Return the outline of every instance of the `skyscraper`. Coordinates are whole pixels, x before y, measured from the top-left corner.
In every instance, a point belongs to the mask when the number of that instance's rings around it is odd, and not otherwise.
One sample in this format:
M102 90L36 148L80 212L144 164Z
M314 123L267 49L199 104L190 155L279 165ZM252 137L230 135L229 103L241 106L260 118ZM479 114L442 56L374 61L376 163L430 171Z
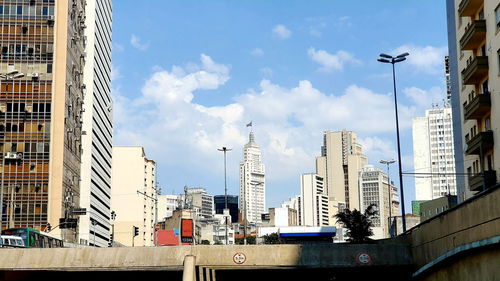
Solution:
M80 184L81 140L82 130L80 121L84 94L86 86L82 77L85 61L86 38L85 33L85 16L86 0L68 0L66 1L23 1L3 3L0 12L0 44L1 48L0 65L0 133L2 158L0 199L1 203L1 228L14 227L32 227L47 231L49 224L53 227L60 226L52 233L61 234L64 241L77 242L77 230L71 210L79 206Z
M261 214L266 213L265 204L265 167L262 161L262 157L260 147L255 141L254 133L251 131L249 135L249 142L244 146L243 153L243 162L240 163L240 208L244 218L251 223L261 223Z
M441 108L437 107L426 111L425 117L417 117L413 119L413 141L414 169L417 174L415 178L415 194L416 200L430 200L438 198L448 194L456 195L455 166L454 158L455 154L453 139L453 125L451 108L447 106Z
M357 141L357 136L355 132L343 130L338 132L326 131L324 134L324 142L322 147L321 156L316 158L316 174L324 179L326 190L328 197L328 202L330 225L334 225L336 223L334 215L346 208L360 210L358 180L359 172L363 166L367 164L367 157L363 154L361 145Z
M300 224L306 226L325 226L329 225L329 221L328 198L324 184L324 179L316 174L303 174L301 177L301 205Z
M84 98L83 111L81 118L83 122L82 129L84 133L82 137L82 154L80 196L80 206L88 210L87 215L79 217L79 234L80 238L88 241L91 246L95 240L96 246L107 247L111 228L111 191L112 137L113 131L111 85L111 45L112 5L111 0L87 0L85 27L85 34L87 41L84 74L84 81L86 85L86 94Z

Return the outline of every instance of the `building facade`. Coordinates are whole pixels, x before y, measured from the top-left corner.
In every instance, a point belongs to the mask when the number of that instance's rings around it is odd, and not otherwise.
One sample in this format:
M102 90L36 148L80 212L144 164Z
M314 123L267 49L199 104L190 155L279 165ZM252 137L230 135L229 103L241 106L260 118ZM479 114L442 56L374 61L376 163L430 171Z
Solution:
M209 218L213 217L214 213L214 200L212 195L208 194L205 188L191 188L185 187L185 194L179 195L179 199L182 204L183 208L188 209L193 209L196 213L195 218Z
M328 202L330 225L336 225L334 215L346 208L353 209L360 209L359 197L358 180L359 172L367 163L367 158L363 153L361 145L357 141L357 136L355 132L343 130L338 132L326 131L324 137L321 156L316 158L316 173L323 178L328 198Z
M364 212L370 205L374 205L378 213L376 217L372 221L374 226L373 229L374 234L371 238L376 239L380 239L389 237L389 218L399 215L399 198L394 193L397 195L397 189L393 184L389 184L389 180L387 175L383 170L371 165L366 165L359 173L360 211Z
M301 225L306 226L324 226L329 225L329 221L328 196L326 192L326 188L324 182L324 178L316 174L303 174L301 177L301 216Z
M84 80L86 87L86 93L84 97L83 111L81 115L82 122L82 153L80 195L80 206L87 209L87 215L79 217L79 239L88 241L88 245L94 245L107 248L111 231L111 202L112 146L113 124L111 88L111 49L112 5L111 0L87 1L85 26L85 35L87 39L86 60L84 71Z
M78 227L75 223L76 217L72 215L72 209L78 207L80 202L80 173L82 130L80 117L86 85L83 80L86 42L85 33L85 18L86 0L69 0L67 1L41 1L5 2L0 11L0 22L2 26L0 33L1 54L0 59L0 133L2 157L0 199L1 203L1 228L16 227L31 227L42 230L48 230L54 226L53 234L60 235L67 242L78 242Z
M180 208L180 200L178 196L179 195L158 195L158 219L159 221L163 221L168 218L172 216L174 211Z
M111 208L116 214L116 218L114 222L115 241L127 246L131 246L134 239L134 246L154 246L154 228L157 221L156 203L158 198L158 191L156 183L156 165L154 161L147 158L142 147L113 146L112 168L112 180ZM133 226L140 228L138 237L133 238Z
M265 167L262 161L262 156L260 147L255 141L255 137L253 132L250 132L249 137L249 142L244 146L243 153L243 162L240 163L240 206L241 212L246 221L250 223L260 223L262 214L266 213L265 202Z
M418 117L413 119L413 142L414 168L417 174L415 178L415 196L416 200L430 200L444 196L448 194L456 195L456 189L455 152L453 138L452 108L446 105L444 108L435 107L429 110L426 110L425 117Z
M452 101L455 117L454 121L461 125L456 127L455 135L460 137L463 147L463 155L458 155L457 165L462 165L463 169L468 176L465 180L464 189L460 189L457 194L459 202L474 194L497 184L498 178L500 150L496 144L500 138L500 117L499 113L500 101L498 94L500 87L500 61L500 38L498 31L500 24L500 9L497 1L489 0L468 1L464 0L447 0L448 24Z
M234 195L227 195L227 207L229 211L231 218L231 222L233 223L237 223L238 221L239 215L238 200L238 196ZM214 202L215 214L222 214L224 213L226 197L225 195L215 195L214 198Z

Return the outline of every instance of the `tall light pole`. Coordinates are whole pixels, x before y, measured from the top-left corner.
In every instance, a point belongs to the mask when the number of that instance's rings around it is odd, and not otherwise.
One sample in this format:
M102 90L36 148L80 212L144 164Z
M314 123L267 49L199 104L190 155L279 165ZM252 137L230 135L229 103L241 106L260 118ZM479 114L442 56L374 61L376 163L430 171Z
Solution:
M225 147L220 148L222 149L218 149L218 151L222 151L224 154L224 176L225 194L225 208L223 213L225 213L228 208L227 189L227 185L226 166L226 155L227 151L231 151L232 149ZM228 245L228 225L227 216L223 216L225 217L225 231L226 245Z
M397 98L396 89L395 68L395 64L404 61L409 54L410 53L404 53L399 55L395 57L382 53L378 59L379 62L386 63L392 63L393 83L394 96L395 108L395 112L396 128L397 136L398 158L399 173L400 189L401 200L402 214L402 226L403 232L406 232L406 225L404 197L404 192L402 174L402 170L400 142L399 126L398 115Z
M391 233L390 229L391 225L392 209L392 205L391 186L389 170L390 164L392 164L396 162L395 160L382 160L378 161L382 164L388 165L387 166L387 182L388 186L389 208L389 222L388 229L389 237L391 237Z
M3 207L4 201L3 199L4 189L5 167L5 156L6 138L7 108L6 103L4 108L0 106L0 112L4 114L4 119L5 119L3 136L2 157L2 173L0 187L0 232L3 228ZM16 70L14 70L4 74L0 74L0 78L4 80L12 80L24 77L25 75ZM1 82L0 87L1 89Z

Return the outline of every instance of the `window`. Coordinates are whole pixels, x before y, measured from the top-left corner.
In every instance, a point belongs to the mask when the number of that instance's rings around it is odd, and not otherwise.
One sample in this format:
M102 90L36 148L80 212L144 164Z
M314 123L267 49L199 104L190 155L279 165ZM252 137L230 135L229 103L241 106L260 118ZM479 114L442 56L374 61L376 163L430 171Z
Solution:
M496 10L495 8L495 16L497 29L500 28L500 6L497 6Z

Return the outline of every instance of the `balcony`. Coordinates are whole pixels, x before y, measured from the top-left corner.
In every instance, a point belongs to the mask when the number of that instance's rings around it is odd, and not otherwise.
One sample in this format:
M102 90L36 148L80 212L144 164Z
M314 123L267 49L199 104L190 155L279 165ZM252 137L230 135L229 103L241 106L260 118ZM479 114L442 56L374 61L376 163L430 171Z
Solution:
M484 0L462 0L459 5L458 10L458 12L459 16L464 17L471 17L475 15L484 2Z
M475 56L472 60L466 67L462 72L462 78L464 84L477 84L487 77L488 73L488 56Z
M479 48L481 43L485 40L486 36L486 20L474 20L465 28L465 32L460 40L460 45L462 50L473 50Z
M479 155L482 149L482 153L486 152L492 148L494 143L493 140L493 133L490 129L490 131L481 132L476 135L466 142L467 144L466 154L469 155Z
M470 176L469 177L469 189L472 191L479 191L483 190L483 184L487 185L486 186L486 189L496 184L496 171L494 170L487 170L489 171L484 171L484 177L482 173L481 173Z
M464 119L474 120L481 119L484 115L490 111L491 105L491 100L490 93L482 93L484 94L479 94L472 99L468 104L464 105Z

